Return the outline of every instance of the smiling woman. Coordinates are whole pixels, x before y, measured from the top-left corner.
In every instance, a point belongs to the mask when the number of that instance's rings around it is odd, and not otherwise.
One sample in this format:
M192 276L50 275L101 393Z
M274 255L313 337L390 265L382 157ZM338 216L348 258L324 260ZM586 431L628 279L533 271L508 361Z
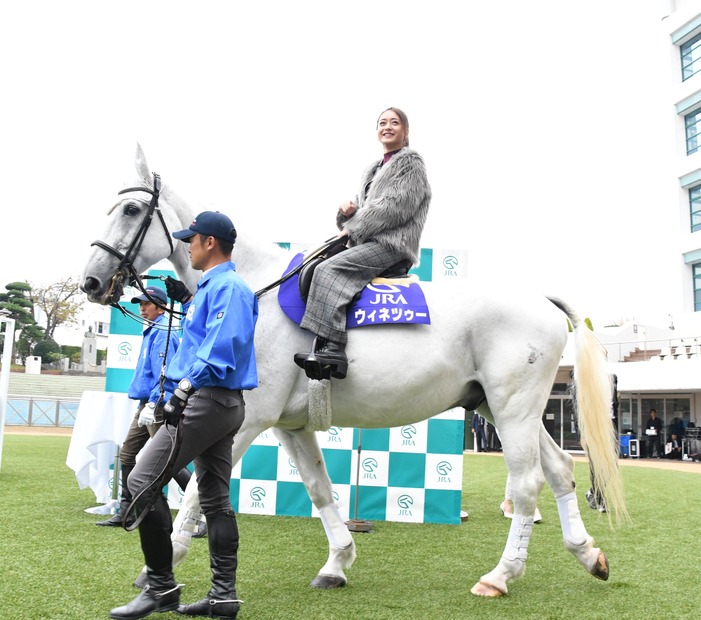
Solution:
M385 153L397 152L400 148L409 146L409 122L405 113L401 110L397 108L389 108L382 113L378 119L377 127L378 131L378 139L383 145Z

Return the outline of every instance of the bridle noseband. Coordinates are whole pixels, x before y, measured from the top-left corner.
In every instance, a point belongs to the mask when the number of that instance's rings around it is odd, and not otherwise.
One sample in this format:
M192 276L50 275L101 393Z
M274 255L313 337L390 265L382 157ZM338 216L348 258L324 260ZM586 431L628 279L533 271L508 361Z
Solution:
M157 213L170 246L171 255L175 248L158 203L161 189L161 180L159 174L153 173L153 190L147 187L134 187L124 189L118 192L119 195L132 192L145 192L152 196L146 212L134 237L125 253L120 252L119 250L100 240L94 241L91 246L96 246L108 252L120 260L115 273L115 277L119 275L129 279L129 281L138 280L138 274L135 269L133 263L134 258L139 252L153 219L153 214Z

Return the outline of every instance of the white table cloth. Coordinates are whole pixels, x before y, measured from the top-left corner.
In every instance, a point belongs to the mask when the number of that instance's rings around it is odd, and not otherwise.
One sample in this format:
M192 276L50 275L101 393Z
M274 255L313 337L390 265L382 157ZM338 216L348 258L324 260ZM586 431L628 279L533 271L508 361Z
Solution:
M135 401L129 399L125 393L84 391L78 409L67 456L66 463L75 473L80 489L91 488L95 494L97 503L108 503L112 497L111 480L112 476L110 468L114 463L117 449L122 445L138 405Z

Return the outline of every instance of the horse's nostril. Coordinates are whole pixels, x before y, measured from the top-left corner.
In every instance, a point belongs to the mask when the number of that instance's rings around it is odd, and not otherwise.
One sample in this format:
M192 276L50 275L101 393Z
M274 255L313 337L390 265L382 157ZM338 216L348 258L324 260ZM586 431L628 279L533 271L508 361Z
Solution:
M100 289L100 282L97 278L91 277L86 277L81 287L84 292L89 293L97 291Z

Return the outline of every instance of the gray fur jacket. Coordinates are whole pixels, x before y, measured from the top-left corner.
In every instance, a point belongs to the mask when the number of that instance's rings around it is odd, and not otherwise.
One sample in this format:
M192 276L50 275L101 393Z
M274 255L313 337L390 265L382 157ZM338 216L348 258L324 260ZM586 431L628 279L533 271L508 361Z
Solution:
M415 151L405 147L395 154L386 165L380 167L381 160L372 164L363 174L359 193L355 201L358 210L351 216L347 217L338 212L337 225L339 229L348 231L351 247L372 240L396 250L414 263L418 262L420 238L426 219L431 198L431 191L422 157ZM372 181L366 196L366 187Z

